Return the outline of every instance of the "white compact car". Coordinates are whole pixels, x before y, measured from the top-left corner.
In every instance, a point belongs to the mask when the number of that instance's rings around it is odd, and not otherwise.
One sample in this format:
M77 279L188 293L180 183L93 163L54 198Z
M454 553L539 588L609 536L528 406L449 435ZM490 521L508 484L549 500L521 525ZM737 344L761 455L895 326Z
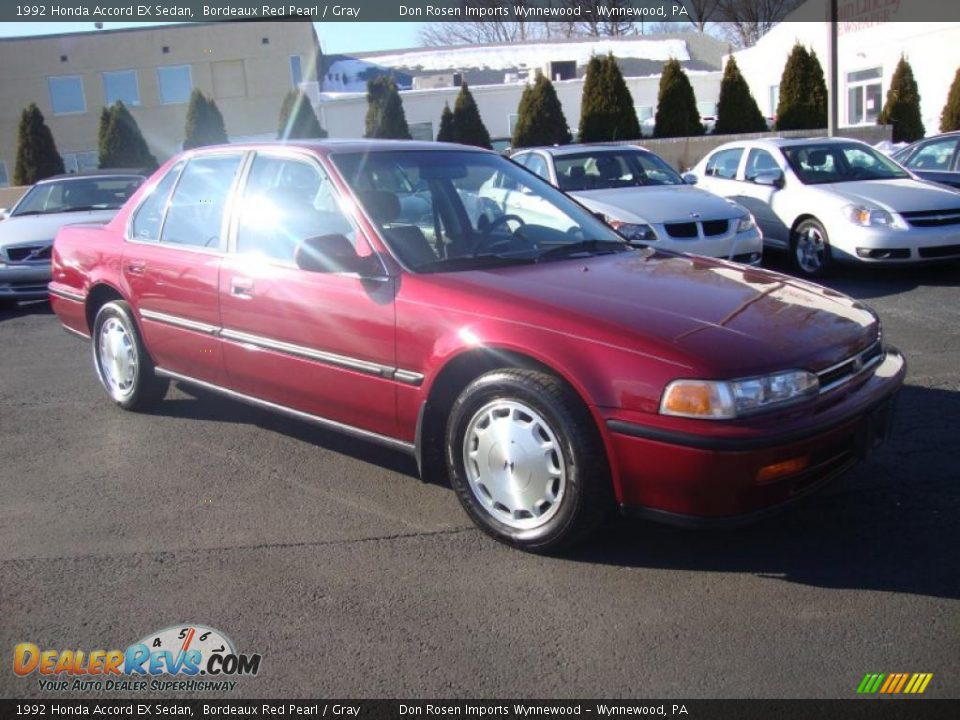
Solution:
M595 213L603 215L606 221L628 240L653 244L666 249L728 259L747 264L759 264L762 258L762 238L750 213L741 205L687 184L663 159L645 149L627 145L571 145L567 146L526 149L512 155L512 159L567 193ZM493 177L480 191L481 203L495 203L499 212L512 214L522 209L525 215L536 212L539 200L503 178ZM542 221L549 226L550 218L545 216Z
M875 149L860 141L838 138L798 139L778 138L729 143L719 147L699 162L692 172L701 187L745 205L755 217L769 247L788 250L798 271L813 278L825 274L837 260L879 264L911 263L960 258L960 194L941 185L920 180Z
M121 171L97 171L90 173L55 176L41 181L30 188L9 212L2 211L4 219L0 223L0 305L21 300L44 299L48 296L47 285L51 279L51 254L54 238L61 227L70 223L108 223L145 179L143 175Z

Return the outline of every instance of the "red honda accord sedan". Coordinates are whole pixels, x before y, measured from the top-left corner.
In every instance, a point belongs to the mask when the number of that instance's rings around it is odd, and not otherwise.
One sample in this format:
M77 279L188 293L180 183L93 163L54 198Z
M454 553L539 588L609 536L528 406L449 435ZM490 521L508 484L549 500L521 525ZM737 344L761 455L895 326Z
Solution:
M163 397L171 378L413 454L425 478L449 479L471 520L496 539L532 551L553 551L584 537L616 508L675 523L734 523L774 510L834 479L883 438L906 369L903 357L884 343L878 318L869 308L836 292L765 270L628 243L587 210L528 171L491 152L435 143L328 141L215 147L185 152L165 164L108 224L63 228L54 243L51 303L66 329L92 340L94 367L110 398L124 409L142 410ZM510 193L524 194L523 211L504 211Z

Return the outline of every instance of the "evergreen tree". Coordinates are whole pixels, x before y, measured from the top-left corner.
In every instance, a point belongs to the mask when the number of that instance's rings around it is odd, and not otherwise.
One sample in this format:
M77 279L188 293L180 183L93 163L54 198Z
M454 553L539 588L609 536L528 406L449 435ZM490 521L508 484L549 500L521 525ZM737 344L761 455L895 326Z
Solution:
M958 68L948 94L947 100L941 114L940 125L940 132L946 132L956 130L960 130L960 68Z
M366 117L366 138L412 139L410 134L398 89L392 78L383 76L368 80L367 88L368 111Z
M552 83L538 70L534 84L527 85L523 92L518 108L518 117L512 139L513 148L537 146L563 145L571 142L571 136L562 107Z
M461 144L470 145L488 149L492 148L488 131L484 125L474 98L470 92L466 82L463 82L455 102L453 113L453 125L456 141Z
M716 122L714 132L716 134L751 133L767 130L766 122L751 92L736 63L735 58L731 55L724 70L723 78L721 83Z
M580 142L589 142L639 139L642 134L633 103L632 97L614 56L610 54L603 59L592 57L588 65L581 107Z
M156 159L151 153L135 119L122 102L118 101L106 111L107 122L105 130L101 125L101 135L99 149L98 165L102 168L140 168L150 171L155 170L158 166ZM101 124L105 115L101 113Z
M310 139L327 137L327 132L323 129L309 100L305 94L297 90L289 92L284 98L279 115L277 138L282 140L287 139Z
M925 136L925 130L921 117L919 92L911 67L902 55L893 74L884 106L877 120L878 124L889 124L893 126L892 138L893 142L912 142Z
M194 89L191 94L187 112L185 131L184 149L227 143L228 139L223 118L213 99L207 98L199 89Z
M15 185L31 185L42 179L64 172L64 163L57 149L52 134L36 104L32 102L22 113L18 129L17 152L13 179Z
M456 142L456 136L454 124L454 115L450 108L448 103L445 103L441 116L438 134L436 138L438 142Z
M110 120L112 115L109 107L104 106L101 111L98 128L98 148L102 147L108 130Z
M665 65L660 79L657 108L655 118L655 137L682 137L702 135L704 130L697 107L694 91L678 59L671 59Z
M815 53L811 53L798 42L793 48L784 68L780 84L776 126L778 130L807 129L821 129L827 126L827 92L822 69Z

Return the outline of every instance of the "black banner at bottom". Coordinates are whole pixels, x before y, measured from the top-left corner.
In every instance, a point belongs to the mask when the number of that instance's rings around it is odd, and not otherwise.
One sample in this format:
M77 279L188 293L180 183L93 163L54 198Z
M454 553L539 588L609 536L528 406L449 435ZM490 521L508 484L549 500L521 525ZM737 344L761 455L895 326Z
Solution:
M59 718L82 717L105 718L231 718L236 717L329 718L333 720L396 718L505 718L509 720L535 718L669 718L699 720L803 720L837 717L846 720L889 720L898 719L936 720L960 717L960 700L941 700L925 698L891 698L886 699L824 700L465 700L459 701L437 700L158 700L0 700L0 718Z

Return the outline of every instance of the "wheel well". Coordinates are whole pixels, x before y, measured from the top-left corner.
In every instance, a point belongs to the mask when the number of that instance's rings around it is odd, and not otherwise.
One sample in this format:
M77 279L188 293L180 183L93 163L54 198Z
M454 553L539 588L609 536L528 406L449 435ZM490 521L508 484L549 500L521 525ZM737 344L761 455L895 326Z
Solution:
M807 220L818 220L814 215L808 213L800 215L796 218L790 230L790 241L792 242L794 236L798 228L801 223Z
M454 358L443 367L433 382L427 399L423 407L418 429L417 448L421 475L424 481L446 484L446 463L443 452L445 444L446 421L451 407L464 388L475 379L487 372L501 368L521 368L541 371L559 377L557 372L543 363L520 353L487 348L468 351Z
M92 336L94 323L98 312L103 305L110 301L123 299L122 295L114 288L105 284L97 284L88 292L85 309L85 313L88 330Z

